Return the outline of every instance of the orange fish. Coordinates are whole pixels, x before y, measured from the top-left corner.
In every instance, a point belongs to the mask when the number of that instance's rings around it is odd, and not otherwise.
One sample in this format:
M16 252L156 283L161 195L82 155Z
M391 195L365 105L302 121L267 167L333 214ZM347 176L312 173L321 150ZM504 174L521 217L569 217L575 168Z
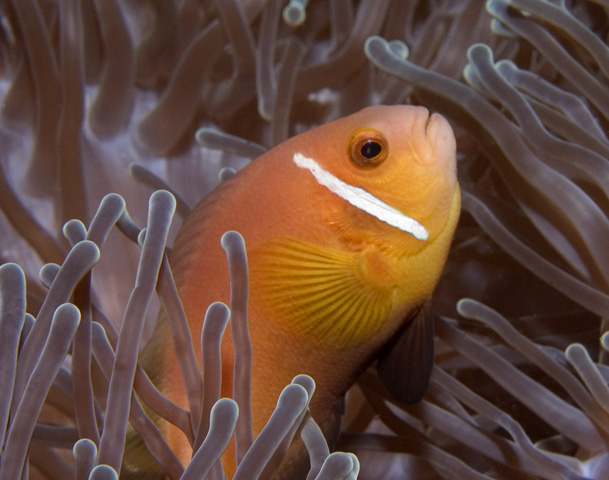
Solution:
M433 324L428 311L429 299L440 277L460 213L460 193L456 177L455 142L452 130L443 117L416 106L375 106L293 137L261 156L213 191L196 206L176 237L170 261L194 340L200 338L205 311L213 301L229 302L229 279L227 262L219 240L228 229L241 232L247 247L250 275L249 324L253 354L252 379L252 408L254 436L260 432L275 407L280 392L297 374L308 374L316 381L316 390L309 408L331 444L337 431L343 395L376 357L380 376L397 399L411 404L419 400L426 390L433 361ZM155 342L156 372L163 390L176 404L187 405L171 340L167 334ZM222 396L232 397L233 344L227 330L222 343L223 373ZM184 435L172 435L172 446L183 463L188 463L192 451ZM226 473L230 479L235 469L233 450L222 457ZM292 458L282 478L295 478L289 468L303 468Z

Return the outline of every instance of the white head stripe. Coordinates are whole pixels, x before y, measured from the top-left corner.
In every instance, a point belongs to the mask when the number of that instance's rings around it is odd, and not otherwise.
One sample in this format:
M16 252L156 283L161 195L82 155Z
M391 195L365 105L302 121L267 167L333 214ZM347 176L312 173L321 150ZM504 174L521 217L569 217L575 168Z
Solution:
M405 215L363 189L346 183L323 169L314 159L305 157L302 153L298 152L293 155L293 162L299 167L310 171L319 184L323 185L331 191L352 205L364 211L382 221L401 230L409 233L419 240L427 240L428 233L424 226L414 219Z

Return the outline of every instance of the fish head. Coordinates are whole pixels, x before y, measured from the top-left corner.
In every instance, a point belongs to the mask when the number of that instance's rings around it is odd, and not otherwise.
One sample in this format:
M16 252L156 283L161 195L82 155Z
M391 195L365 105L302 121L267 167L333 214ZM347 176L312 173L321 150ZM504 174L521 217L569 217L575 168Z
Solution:
M309 132L298 139L299 145L292 159L298 166L309 171L316 181L342 200L341 218L335 220L336 224L354 237L354 242L381 236L395 237L405 251L413 253L424 248L426 242L432 242L444 231L450 216L458 216L459 196L456 172L456 147L454 134L448 122L439 114L431 114L425 107L400 105L396 106L373 106Z

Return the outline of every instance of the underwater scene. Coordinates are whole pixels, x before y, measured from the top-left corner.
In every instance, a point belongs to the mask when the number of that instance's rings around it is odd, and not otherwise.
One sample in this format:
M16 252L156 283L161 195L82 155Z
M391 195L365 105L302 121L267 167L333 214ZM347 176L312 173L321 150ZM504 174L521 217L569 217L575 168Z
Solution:
M0 480L35 479L385 480L478 479L601 479L609 477L609 45L609 3L602 0L2 0L0 10Z

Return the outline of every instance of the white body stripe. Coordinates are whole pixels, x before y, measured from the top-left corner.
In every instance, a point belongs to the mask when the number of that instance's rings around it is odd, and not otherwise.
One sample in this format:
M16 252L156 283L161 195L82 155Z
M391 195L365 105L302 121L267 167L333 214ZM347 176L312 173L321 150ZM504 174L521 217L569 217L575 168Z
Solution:
M346 183L323 169L314 159L305 157L302 153L298 152L294 154L293 161L299 167L310 171L320 185L321 184L337 195L352 205L364 211L382 221L401 230L409 233L419 240L427 240L428 236L428 232L424 226L416 220L403 214L398 210L388 205L379 199L363 189Z

